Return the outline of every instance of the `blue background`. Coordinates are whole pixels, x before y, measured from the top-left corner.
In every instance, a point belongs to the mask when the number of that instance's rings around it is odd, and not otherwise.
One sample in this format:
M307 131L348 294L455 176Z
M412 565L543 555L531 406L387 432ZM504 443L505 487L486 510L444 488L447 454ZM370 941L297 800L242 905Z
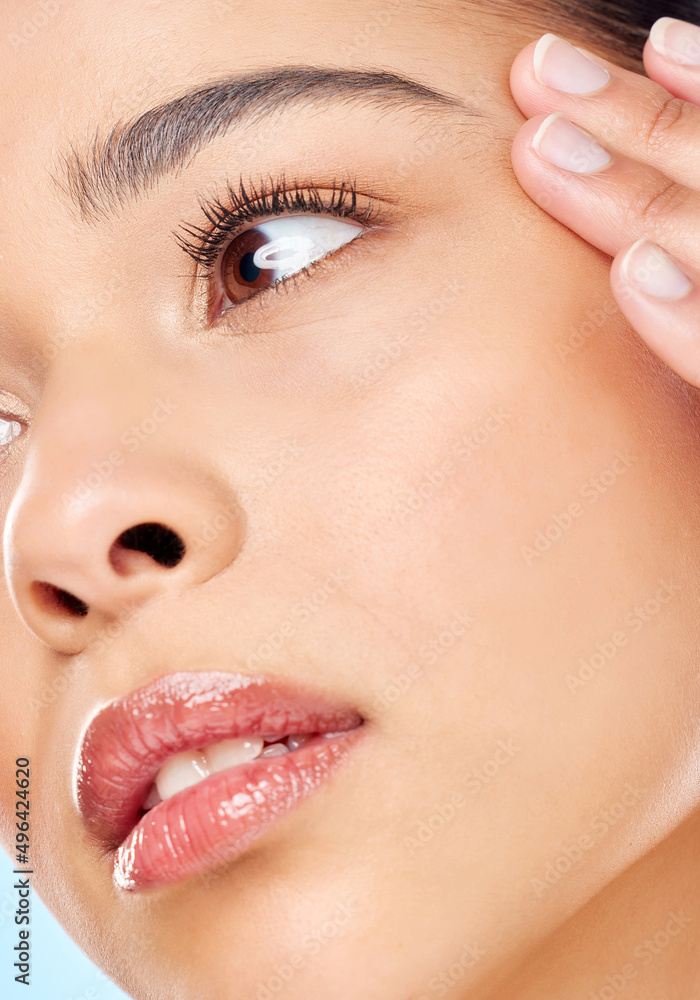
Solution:
M13 921L19 898L17 891L12 888L16 877L13 873L13 863L4 851L0 851L0 997L4 1000L18 1000L23 997L32 1000L123 1000L128 1000L127 995L120 990L93 964L67 935L35 894L30 895L31 983L29 987L16 983L13 977L20 972L12 965L17 959L12 947L20 941L17 932L20 928Z

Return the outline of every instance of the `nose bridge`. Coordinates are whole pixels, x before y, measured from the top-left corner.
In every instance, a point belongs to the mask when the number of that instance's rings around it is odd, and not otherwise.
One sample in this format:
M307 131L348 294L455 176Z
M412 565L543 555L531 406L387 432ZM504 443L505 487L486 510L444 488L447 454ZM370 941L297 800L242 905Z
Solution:
M155 391L136 366L124 366L117 354L105 352L91 357L89 349L76 355L73 362L66 358L48 383L31 431L31 438L18 502L25 505L29 498L51 516L58 516L59 497L65 527L85 515L91 506L103 505L113 479L115 484L140 477L144 486L153 481L143 468L169 449L173 428L167 428L181 408L181 402L171 390Z
M91 632L164 591L203 583L234 560L243 544L244 519L234 490L208 462L188 400L184 400L179 379L171 389L165 376L155 387L144 372L131 373L127 365L97 372L84 366L78 377L54 379L48 386L30 433L23 476L8 513L4 536L5 570L16 607L29 628L45 642L64 652L78 652L89 640ZM205 528L214 522L219 526L213 537Z
M174 437L172 424L182 410L178 389L157 391L125 373L113 370L94 379L86 372L80 381L74 378L61 385L53 385L45 395L33 428L27 471L35 489L46 488L53 494L59 484L63 506L75 510L99 497L105 484L122 468L125 474L139 474L140 465L167 451Z

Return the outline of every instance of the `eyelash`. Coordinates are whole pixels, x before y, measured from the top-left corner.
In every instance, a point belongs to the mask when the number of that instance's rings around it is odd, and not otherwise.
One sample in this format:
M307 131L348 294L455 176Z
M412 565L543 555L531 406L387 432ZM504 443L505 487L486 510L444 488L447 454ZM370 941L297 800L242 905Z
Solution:
M200 197L200 207L206 219L206 225L183 225L175 237L178 244L202 269L201 279L209 283L213 281L216 265L226 248L251 222L289 214L324 214L348 219L369 227L380 219L382 212L370 196L362 195L362 205L358 207L358 193L355 181L333 182L329 188L310 183L289 182L283 177L276 181L269 177L267 184L249 182L248 187L241 178L236 189L228 182L225 199ZM280 288L288 278L284 278L273 286L250 297L247 301Z

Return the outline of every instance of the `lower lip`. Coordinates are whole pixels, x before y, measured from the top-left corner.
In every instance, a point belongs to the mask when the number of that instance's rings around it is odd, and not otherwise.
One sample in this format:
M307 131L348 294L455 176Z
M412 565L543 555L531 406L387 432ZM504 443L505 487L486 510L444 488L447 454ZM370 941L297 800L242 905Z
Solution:
M331 738L317 736L302 748L276 757L262 758L213 775L160 803L145 814L116 852L113 878L119 888L133 891L177 883L221 863L233 860L275 824L323 784L346 759L362 728L358 728Z

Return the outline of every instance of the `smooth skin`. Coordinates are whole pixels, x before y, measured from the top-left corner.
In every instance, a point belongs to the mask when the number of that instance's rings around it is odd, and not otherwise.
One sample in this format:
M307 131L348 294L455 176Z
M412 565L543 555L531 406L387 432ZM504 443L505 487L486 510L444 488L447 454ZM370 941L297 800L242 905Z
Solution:
M28 15L24 0L6 0L0 7L0 339L1 412L24 429L0 464L3 577L0 602L4 689L1 710L0 832L8 852L14 843L14 759L31 758L33 887L87 954L137 1000L408 1000L588 1000L621 979L629 1000L688 999L697 987L700 895L698 607L700 603L700 409L697 393L647 348L610 291L610 257L646 234L684 258L680 229L639 228L616 165L588 179L550 172L527 147L548 112L567 114L628 156L630 177L641 153L622 139L625 115L659 96L657 85L610 65L610 92L572 100L532 81L534 38L565 25L474 4L306 0L271 6L256 2L68 0L25 45L8 41ZM73 798L74 758L85 725L100 706L170 671L214 669L281 677L357 707L367 721L364 740L334 780L239 858L203 876L150 893L116 890L109 863L88 839ZM107 222L86 224L54 182L62 151L204 81L298 63L395 72L455 97L476 112L435 120L425 113L327 101L226 135ZM210 327L192 263L171 238L179 224L201 222L198 194L247 175L280 173L326 184L351 173L384 209L383 225L288 287ZM109 559L119 532L154 519L175 527L188 544L186 559L170 570L126 550ZM36 580L64 587L90 605L87 617L72 618L37 601ZM580 206L601 195L617 213L605 231L584 230ZM680 150L648 167L660 177L683 163L689 185L695 149ZM63 503L95 471L87 503Z

